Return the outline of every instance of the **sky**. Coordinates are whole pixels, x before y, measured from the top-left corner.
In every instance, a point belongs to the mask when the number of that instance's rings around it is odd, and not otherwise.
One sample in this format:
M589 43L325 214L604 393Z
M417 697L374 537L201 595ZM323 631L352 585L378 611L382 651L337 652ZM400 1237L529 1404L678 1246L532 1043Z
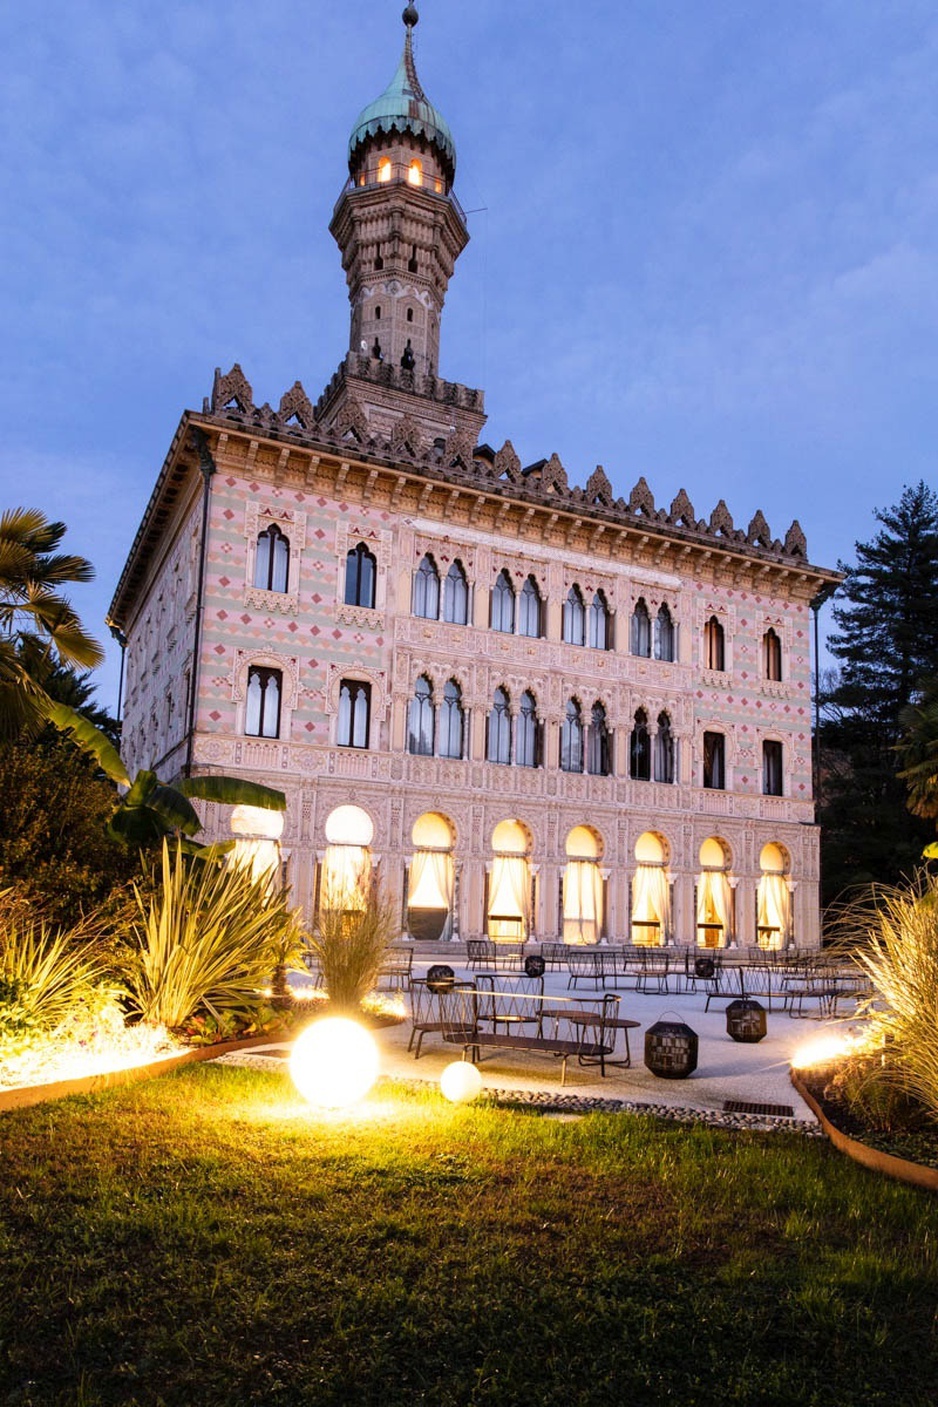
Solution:
M512 441L524 464L557 453L578 484L600 463L623 496L643 474L661 506L685 486L700 517L724 497L738 526L762 508L776 537L799 519L814 563L833 567L876 533L875 515L921 479L935 488L938 429L938 10L931 0L420 0L414 50L424 91L450 124L457 146L456 192L468 214L471 242L455 269L442 322L441 375L485 389L489 444ZM92 559L97 581L71 593L85 624L109 646L97 701L115 709L119 655L103 624L113 591L181 413L210 394L214 369L240 361L259 402L273 402L299 378L314 402L348 348L349 309L339 253L326 228L346 177L347 140L359 111L388 85L404 43L399 0L48 0L0 9L0 131L0 506L33 506L68 524L65 548Z

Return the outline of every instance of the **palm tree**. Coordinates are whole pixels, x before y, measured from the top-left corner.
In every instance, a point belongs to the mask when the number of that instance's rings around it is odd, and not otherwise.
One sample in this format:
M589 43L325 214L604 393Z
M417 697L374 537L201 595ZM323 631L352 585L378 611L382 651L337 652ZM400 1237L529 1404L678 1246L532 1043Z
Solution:
M907 807L916 815L938 821L938 675L932 675L922 681L918 693L918 698L904 709L899 719L903 732L896 750L903 767L898 775L908 786ZM938 858L938 845L930 845L925 853L928 858Z
M8 738L41 727L45 717L46 694L29 659L31 652L33 663L63 665L85 670L94 668L105 658L101 646L85 630L81 621L60 588L69 583L86 583L94 578L93 568L85 558L57 552L67 527L62 522L50 522L40 510L20 508L5 511L0 519L0 737ZM38 658L35 651L36 639L43 645Z

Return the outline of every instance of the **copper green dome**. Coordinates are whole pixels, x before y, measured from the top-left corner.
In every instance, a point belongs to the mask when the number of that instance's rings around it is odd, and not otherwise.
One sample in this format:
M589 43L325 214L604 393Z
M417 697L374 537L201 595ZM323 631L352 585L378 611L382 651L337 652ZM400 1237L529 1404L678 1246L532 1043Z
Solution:
M380 131L388 135L392 130L415 133L434 145L455 171L456 152L452 134L445 120L427 99L417 75L413 56L412 31L418 19L416 8L410 3L403 14L406 31L405 45L399 66L387 89L361 112L353 128L349 143L349 161L351 166L357 148L370 136L376 136Z

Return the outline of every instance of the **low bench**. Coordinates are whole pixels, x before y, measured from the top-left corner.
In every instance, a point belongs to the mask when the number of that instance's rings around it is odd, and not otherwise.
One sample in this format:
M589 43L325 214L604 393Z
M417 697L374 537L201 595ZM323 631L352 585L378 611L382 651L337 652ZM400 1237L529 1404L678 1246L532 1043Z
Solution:
M628 1030L639 1025L618 1016L619 998L611 994L591 999L546 996L542 991L525 990L522 979L504 986L485 976L472 983L437 993L443 1042L462 1047L463 1057L477 1063L484 1048L546 1055L561 1060L561 1086L565 1085L567 1062L573 1057L582 1065L598 1065L603 1077L607 1066L629 1064ZM614 1058L617 1031L625 1032L626 1060Z

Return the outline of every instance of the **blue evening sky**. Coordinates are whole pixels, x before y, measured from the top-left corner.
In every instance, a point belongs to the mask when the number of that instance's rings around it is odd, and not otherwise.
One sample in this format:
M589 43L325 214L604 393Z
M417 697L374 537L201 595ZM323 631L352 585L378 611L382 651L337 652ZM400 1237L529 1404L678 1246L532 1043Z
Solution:
M892 505L908 482L934 483L938 422L938 10L930 0L421 0L416 59L425 90L450 123L458 149L457 193L470 215L472 242L457 266L443 322L441 374L486 389L489 443L512 440L524 463L557 451L576 483L600 462L623 495L644 473L660 505L685 486L701 517L723 496L742 527L760 506L778 537L796 516L806 531L811 561L832 566L874 533L873 508ZM404 39L397 0L44 0L0 12L5 81L0 90L0 364L2 505L33 505L69 524L66 546L93 559L99 579L72 596L86 623L104 637L103 616L182 409L200 407L216 368L240 360L260 404L301 380L314 401L348 346L348 305L339 256L326 227L346 175L346 140L358 111L388 85ZM114 648L100 683L101 702L116 705Z

